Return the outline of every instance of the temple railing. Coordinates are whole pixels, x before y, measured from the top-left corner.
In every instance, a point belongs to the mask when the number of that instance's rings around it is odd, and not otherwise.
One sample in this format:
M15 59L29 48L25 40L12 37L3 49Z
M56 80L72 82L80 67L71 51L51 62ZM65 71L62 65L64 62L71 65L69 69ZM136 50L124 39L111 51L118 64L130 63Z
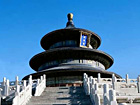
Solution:
M23 88L21 92L20 90L20 86L18 85L16 86L16 90L14 99L13 100L13 104L11 105L26 105L26 104L30 99L32 95L32 76L30 76L28 82L28 85L26 85L26 81L27 82L25 79L23 82Z
M127 105L126 103L140 102L140 76L136 79L129 79L128 75L127 74L125 79L117 79L113 73L112 78L101 78L100 74L99 73L97 78L93 78L92 76L88 77L88 76L85 72L83 78L83 83L86 95L90 95L91 100L93 104L98 105L104 104L105 105Z
M21 93L20 90L19 85L17 86L15 94L15 98L13 100L13 104L11 105L26 105L26 104L30 99L32 96L32 90L34 87L35 91L35 96L40 96L44 90L46 86L46 75L44 75L39 78L41 79L32 80L32 76L31 75L28 81L24 80L23 83L23 87ZM28 85L25 84L28 83Z
M24 105L28 102L32 95L33 90L35 90L35 94L33 95L38 96L42 95L41 94L44 90L46 86L46 76L44 75L39 78L41 79L36 79L32 80L32 76L30 76L28 80L19 81L17 76L15 81L9 81L8 79L4 78L3 77L3 82L0 82L0 99L2 99L2 100L5 99L9 98L9 95L13 100L13 104L11 105ZM0 105L1 105L1 100L0 101Z
M18 78L18 76L17 76L15 81L10 81L4 77L3 80L3 82L0 82L0 86L1 96L3 99L8 96L12 94L16 91L16 86L18 85L22 87L23 82L22 84L23 81L19 81Z
M43 77L42 75L40 79L37 79L37 82L35 91L35 95L33 96L40 96L46 87L46 75L43 75Z

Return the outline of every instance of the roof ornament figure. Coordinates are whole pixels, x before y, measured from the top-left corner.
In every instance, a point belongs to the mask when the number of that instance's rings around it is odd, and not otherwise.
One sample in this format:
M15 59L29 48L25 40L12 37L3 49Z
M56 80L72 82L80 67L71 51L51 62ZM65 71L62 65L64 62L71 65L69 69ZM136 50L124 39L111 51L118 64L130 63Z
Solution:
M66 25L66 28L75 28L73 21L73 15L74 14L70 13L67 15L68 21Z

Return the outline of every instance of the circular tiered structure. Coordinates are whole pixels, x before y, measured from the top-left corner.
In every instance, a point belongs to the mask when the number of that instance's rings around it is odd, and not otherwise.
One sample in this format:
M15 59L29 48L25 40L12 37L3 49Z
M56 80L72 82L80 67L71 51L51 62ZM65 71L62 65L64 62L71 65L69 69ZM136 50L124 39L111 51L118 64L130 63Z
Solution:
M75 28L73 21L73 16L72 14L68 14L68 21L66 27L67 28L56 30L45 35L41 40L41 45L42 47L45 51L36 55L30 60L30 64L31 68L38 72L30 75L32 75L34 79L40 77L40 75L45 74L47 78L46 81L47 86L53 86L74 85L81 85L82 81L83 73L86 73L96 78L98 73L100 73L102 78L111 78L114 73L106 71L106 70L112 66L113 62L113 58L109 55L101 51L97 50L101 43L101 38L96 34L90 31L85 29ZM121 78L119 75L115 74L117 78ZM25 77L22 79L27 79L29 75Z

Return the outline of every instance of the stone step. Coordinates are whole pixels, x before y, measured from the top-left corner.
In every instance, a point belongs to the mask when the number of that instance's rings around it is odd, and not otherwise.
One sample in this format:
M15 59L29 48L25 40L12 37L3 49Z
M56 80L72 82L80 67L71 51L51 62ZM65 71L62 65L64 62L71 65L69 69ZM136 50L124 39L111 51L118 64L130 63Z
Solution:
M91 102L89 96L86 96L84 91L83 87L46 87L46 88L42 94L40 95L42 96L33 96L30 101L27 105L91 105Z
M83 88L79 87L55 87L57 88L53 87L48 87L43 91L49 92L63 91L70 91L70 92L74 90L78 91L82 91L83 92L84 91ZM53 90L54 91L52 91L52 90Z
M30 100L30 104L27 105L34 104L61 104L59 103L64 104L71 104L69 103L73 104L82 103L83 104L88 103L90 105L89 103L91 102L84 100L48 100L50 101L46 100L42 100L44 101L41 100L39 101L33 101L35 102L31 101Z

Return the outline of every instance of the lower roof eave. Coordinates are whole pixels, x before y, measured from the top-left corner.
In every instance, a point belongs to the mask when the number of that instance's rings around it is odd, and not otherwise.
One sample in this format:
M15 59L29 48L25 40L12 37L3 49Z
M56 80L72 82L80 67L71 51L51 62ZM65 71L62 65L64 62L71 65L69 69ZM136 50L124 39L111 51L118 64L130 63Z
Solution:
M98 75L99 72L101 74L101 78L112 78L112 74L115 74L116 78L123 78L121 76L113 72L111 72L103 70L73 70L75 69L71 70L66 69L68 70L63 69L65 70L50 70L38 72L36 73L30 74L24 77L22 80L27 80L28 79L30 75L32 75L33 80L34 79L37 79L44 74L46 74L47 79L48 78L53 77L68 76L82 76L84 72L85 73L86 73L90 76L92 76L96 78Z

